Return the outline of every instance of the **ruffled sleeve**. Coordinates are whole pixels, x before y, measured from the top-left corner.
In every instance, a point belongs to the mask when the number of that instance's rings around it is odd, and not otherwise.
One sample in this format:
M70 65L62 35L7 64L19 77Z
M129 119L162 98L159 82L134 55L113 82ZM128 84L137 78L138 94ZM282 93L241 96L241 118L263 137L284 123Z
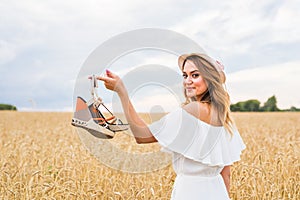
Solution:
M154 136L163 148L164 151L169 151L179 153L190 159L209 165L214 166L218 165L223 166L230 165L234 162L240 160L241 151L245 149L245 145L237 129L234 129L233 135L230 135L223 126L213 126L202 121L193 116L181 108L179 108L168 114L156 122L152 123L149 127Z

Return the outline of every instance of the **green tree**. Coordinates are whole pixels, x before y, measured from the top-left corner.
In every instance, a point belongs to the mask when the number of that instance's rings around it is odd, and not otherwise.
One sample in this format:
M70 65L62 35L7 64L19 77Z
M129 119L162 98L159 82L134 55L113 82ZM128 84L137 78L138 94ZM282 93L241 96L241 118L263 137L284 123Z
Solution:
M260 101L253 99L252 100L248 100L244 102L244 110L247 111L259 111L260 105Z
M15 106L8 104L0 104L0 110L17 110L16 106Z
M241 102L239 102L235 104L231 104L230 106L230 110L234 112L239 111L243 110L242 109L242 105Z
M281 110L277 107L277 100L274 94L272 97L271 97L266 101L261 109L263 111L269 111L267 112L273 111L277 111Z
M300 111L300 108L296 108L295 106L291 106L291 108L286 111L290 111L295 112Z
M231 111L237 111L246 112L255 111L259 111L260 105L260 101L253 99L251 100L249 100L241 102L235 103L237 104L232 104L230 107Z

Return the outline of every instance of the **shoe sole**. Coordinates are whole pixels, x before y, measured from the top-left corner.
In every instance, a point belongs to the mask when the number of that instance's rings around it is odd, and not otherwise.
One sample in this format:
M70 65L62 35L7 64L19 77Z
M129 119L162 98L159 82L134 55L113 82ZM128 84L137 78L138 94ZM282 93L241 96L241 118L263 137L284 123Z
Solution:
M114 137L115 133L110 131L105 127L101 126L95 123L92 119L87 122L82 120L80 120L76 118L72 118L72 120L71 124L76 127L82 128L86 130L96 137L99 138L106 139L110 139Z

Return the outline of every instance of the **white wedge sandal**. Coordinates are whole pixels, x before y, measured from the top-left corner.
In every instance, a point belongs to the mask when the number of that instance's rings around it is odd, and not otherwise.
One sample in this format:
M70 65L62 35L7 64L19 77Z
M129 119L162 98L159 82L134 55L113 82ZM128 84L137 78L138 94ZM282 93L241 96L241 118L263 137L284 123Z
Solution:
M74 113L71 124L74 126L79 127L85 129L90 132L94 136L99 138L108 139L113 138L116 132L128 130L130 124L125 124L110 111L104 104L101 98L97 94L96 89L98 85L95 75L93 75L91 81L91 91L92 99L87 103L82 97L77 97L76 105L76 109ZM103 107L111 116L106 118L101 111L100 112L100 107Z

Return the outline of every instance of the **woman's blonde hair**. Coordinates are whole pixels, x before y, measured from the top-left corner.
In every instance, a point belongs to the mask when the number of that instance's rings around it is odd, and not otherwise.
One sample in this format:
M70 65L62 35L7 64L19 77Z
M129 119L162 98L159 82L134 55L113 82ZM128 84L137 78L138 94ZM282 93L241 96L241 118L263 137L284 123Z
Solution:
M233 130L234 122L231 116L230 107L230 98L228 93L225 89L223 84L225 83L226 77L224 71L220 67L219 63L214 60L205 54L186 54L179 57L178 62L180 69L183 70L184 66L187 61L192 61L199 71L202 77L206 83L208 88L204 95L202 95L200 102L210 103L213 109L217 110L217 118L220 122L231 135L233 134ZM196 97L188 98L184 89L184 94L186 98L184 105L189 103L192 101L196 101Z

